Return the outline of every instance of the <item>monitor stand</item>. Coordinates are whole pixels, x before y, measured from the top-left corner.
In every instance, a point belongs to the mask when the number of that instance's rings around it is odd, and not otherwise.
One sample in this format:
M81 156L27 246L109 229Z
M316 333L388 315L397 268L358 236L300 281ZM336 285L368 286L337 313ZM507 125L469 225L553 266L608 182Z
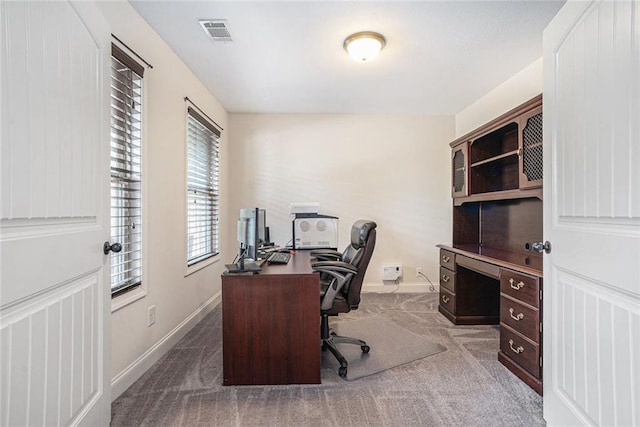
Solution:
M235 264L226 264L225 266L229 273L257 272L261 271L261 267L253 261L246 261L242 256L239 261Z

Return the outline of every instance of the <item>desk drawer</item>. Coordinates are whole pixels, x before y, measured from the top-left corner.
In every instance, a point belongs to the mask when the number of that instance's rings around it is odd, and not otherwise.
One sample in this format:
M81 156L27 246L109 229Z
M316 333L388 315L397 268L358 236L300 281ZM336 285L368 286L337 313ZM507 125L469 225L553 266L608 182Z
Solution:
M500 277L500 268L494 264L483 261L460 255L456 259L456 264L458 265L479 273L483 275L497 279Z
M447 290L443 286L440 289L440 306L448 311L453 314L455 314L456 299L455 295Z
M440 249L440 265L452 271L455 271L455 254L452 252L442 249Z
M508 297L502 296L500 306L500 322L507 325L516 331L529 338L536 343L540 342L539 326L540 320L539 315L539 311L524 305Z
M445 288L454 293L456 291L455 287L455 283L456 273L446 268L440 266L440 285Z
M524 337L502 323L500 326L500 351L535 377L540 379L540 346Z
M539 302L541 297L539 291L539 280L537 277L525 275L508 269L500 269L500 288L501 292L532 306L537 308L541 308Z

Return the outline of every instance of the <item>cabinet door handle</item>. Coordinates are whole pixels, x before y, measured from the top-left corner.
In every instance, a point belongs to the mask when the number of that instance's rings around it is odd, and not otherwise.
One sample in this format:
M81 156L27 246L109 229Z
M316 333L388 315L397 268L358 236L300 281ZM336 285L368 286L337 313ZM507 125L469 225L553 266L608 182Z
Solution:
M450 298L449 298L445 295L442 296L442 300L446 305L450 300Z
M514 310L515 309L511 308L509 310L511 318L517 321L519 321L523 319L524 318L524 314L522 313L520 313L514 316Z
M511 338L509 341L510 348L513 352L517 354L522 353L524 352L524 348L521 346L519 346L516 348L513 347L514 342Z
M524 288L524 283L521 281L520 281L516 284L514 279L510 277L509 281L511 288L515 289L516 290L520 290L523 286Z
M448 277L450 276L444 275L442 277L443 282L445 283L449 282L450 278Z
M442 257L443 262L447 263L449 262L451 258L448 256L445 255L443 256Z

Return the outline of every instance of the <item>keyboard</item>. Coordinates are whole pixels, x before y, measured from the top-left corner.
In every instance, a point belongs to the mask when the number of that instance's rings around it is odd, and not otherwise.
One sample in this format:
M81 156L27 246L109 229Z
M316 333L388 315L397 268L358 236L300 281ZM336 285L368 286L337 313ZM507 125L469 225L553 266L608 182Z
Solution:
M283 252L272 252L267 259L268 264L287 264L289 261L291 257L291 253Z

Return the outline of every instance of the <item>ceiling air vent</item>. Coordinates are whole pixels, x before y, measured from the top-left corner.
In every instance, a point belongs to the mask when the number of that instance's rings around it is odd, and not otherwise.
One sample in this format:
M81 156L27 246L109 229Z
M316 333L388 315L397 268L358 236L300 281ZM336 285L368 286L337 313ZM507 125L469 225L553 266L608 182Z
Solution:
M220 42L231 42L232 38L229 30L228 21L221 19L217 19L213 20L199 20L200 25L201 25L205 32L213 41Z

